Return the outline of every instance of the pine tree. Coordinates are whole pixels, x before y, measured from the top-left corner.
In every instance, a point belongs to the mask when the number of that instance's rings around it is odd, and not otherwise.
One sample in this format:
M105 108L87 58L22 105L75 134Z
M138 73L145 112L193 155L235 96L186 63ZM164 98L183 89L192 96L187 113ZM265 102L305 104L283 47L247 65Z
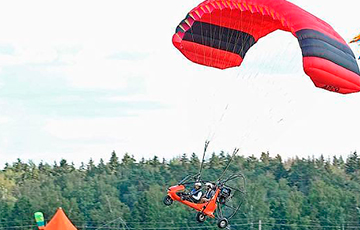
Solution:
M342 156L340 156L338 160L339 166L340 169L344 169L345 167L345 161L344 161Z
M153 167L156 167L160 165L160 162L157 156L154 156L150 163Z
M189 160L186 153L183 153L180 159L181 165L186 168L188 167L189 161Z
M333 156L333 166L337 168L339 168L339 161L336 156Z
M97 171L100 173L98 174L107 173L107 168L103 159L101 158L97 167Z
M359 169L359 159L356 151L350 155L347 159L345 165L345 170L347 174L351 174L357 172Z
M316 161L316 166L319 168L323 168L324 166L324 161L325 163L324 157L321 153L321 156L317 159L316 159L315 163Z
M136 161L133 156L131 156L127 153L125 153L124 158L123 156L121 163L122 161L122 165L127 166L129 166L135 163Z
M200 165L200 161L197 155L195 154L197 153L192 153L190 160L190 164L194 167L199 167Z
M270 158L269 153L270 152L262 152L260 159L262 163L265 163L263 164L267 166L268 165L269 165Z
M285 168L281 158L280 155L277 155L275 159L276 164L274 172L274 175L276 180L280 180L282 178L286 178L288 174L286 169Z
M219 157L214 153L216 152L213 152L211 157L209 161L209 166L212 170L213 169L219 168L220 164L220 161Z
M117 156L115 151L113 151L111 155L111 157L109 163L107 165L111 172L113 173L117 171L120 165L119 160Z

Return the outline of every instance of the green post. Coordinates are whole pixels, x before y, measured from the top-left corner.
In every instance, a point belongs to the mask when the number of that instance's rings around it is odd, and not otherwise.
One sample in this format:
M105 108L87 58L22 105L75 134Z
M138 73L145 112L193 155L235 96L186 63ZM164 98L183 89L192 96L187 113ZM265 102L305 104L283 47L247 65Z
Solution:
M43 228L45 225L44 217L42 212L36 212L34 215L36 222L39 228Z

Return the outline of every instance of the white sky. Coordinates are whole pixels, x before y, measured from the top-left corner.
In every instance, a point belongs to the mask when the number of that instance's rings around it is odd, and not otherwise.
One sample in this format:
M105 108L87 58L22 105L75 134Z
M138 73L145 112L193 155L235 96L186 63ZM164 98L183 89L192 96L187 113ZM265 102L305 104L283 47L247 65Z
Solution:
M167 0L113 1L63 1L21 1L13 0L0 2L0 167L17 159L51 162L64 158L77 164L91 158L108 160L113 149L120 155L128 152L138 158L156 155L168 158L182 154L195 152L201 154L204 142L209 137L211 141L209 152L222 150L230 152L236 147L241 148L241 154L259 156L262 151L269 151L272 157L279 153L283 158L317 156L347 155L351 152L360 149L360 94L340 95L316 88L302 70L301 52L296 39L290 33L276 32L261 40L249 51L241 67L223 71L197 65L189 61L172 46L171 39L177 25L193 7L201 2L193 0L171 1ZM360 5L359 0L333 1L294 0L291 1L329 23L348 41L359 32L360 28L357 18ZM358 57L360 48L356 45L351 45L353 50Z

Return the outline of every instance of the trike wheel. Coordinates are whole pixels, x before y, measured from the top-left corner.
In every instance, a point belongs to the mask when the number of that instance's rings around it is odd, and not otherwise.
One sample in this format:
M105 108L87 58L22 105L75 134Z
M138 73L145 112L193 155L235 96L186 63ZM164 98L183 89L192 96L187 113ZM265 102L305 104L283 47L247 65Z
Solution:
M163 202L166 206L170 206L173 202L172 198L168 195L167 196L166 195L163 201Z
M206 215L204 213L200 212L198 212L196 218L197 221L202 223L203 222L206 220Z
M227 227L228 225L228 220L225 218L221 219L218 221L218 227L222 229Z

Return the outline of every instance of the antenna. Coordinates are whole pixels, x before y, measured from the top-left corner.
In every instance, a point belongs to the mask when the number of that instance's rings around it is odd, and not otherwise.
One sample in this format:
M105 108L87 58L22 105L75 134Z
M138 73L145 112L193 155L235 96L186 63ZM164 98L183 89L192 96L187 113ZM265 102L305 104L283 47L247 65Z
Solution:
M240 148L235 148L231 157L224 170L220 176L217 181L219 181L225 174L225 173L230 165L230 164L237 153L238 153L239 149Z
M200 180L203 167L204 162L205 160L205 156L208 146L210 142L211 141L207 140L205 142L204 150L201 163L198 175L197 176L196 181L199 181Z

